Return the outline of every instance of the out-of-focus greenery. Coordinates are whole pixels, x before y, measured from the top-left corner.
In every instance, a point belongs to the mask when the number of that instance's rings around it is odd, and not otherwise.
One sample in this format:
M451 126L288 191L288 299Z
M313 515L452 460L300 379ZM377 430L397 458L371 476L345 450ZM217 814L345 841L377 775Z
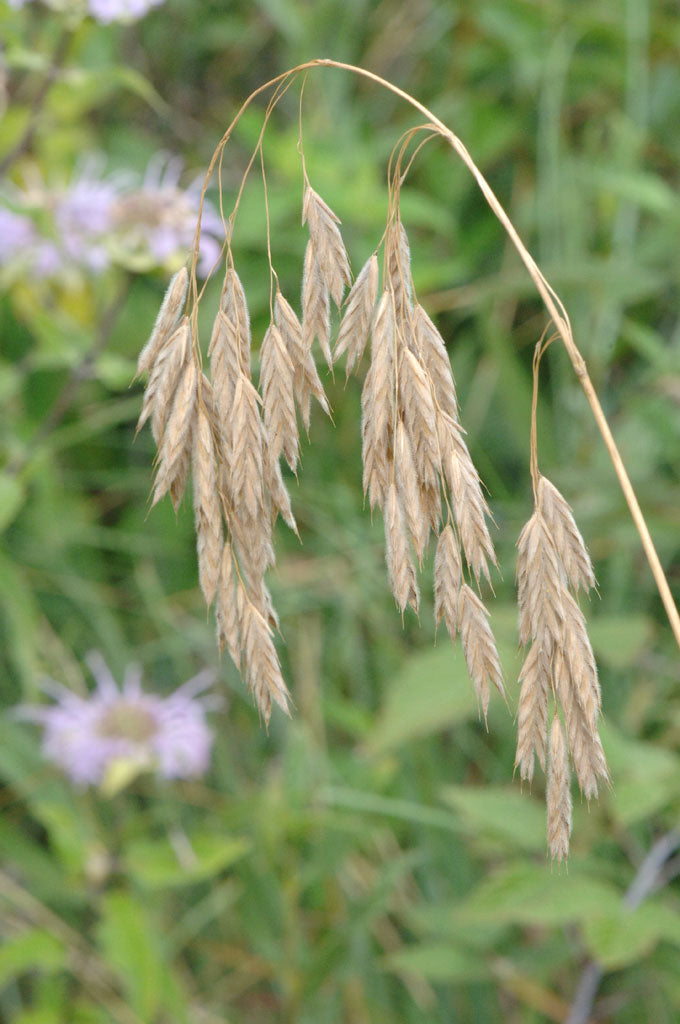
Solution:
M667 1024L680 1018L680 892L671 879L631 912L622 897L655 839L677 823L680 800L678 655L611 467L564 352L554 344L543 365L539 425L540 466L569 499L595 561L601 594L587 608L603 688L603 739L614 783L591 808L577 802L568 872L546 862L542 775L528 794L512 778L518 665L513 544L531 509L528 453L531 352L547 321L526 273L468 175L441 143L430 143L417 160L401 198L419 294L447 337L471 450L490 493L502 570L491 605L511 706L493 699L488 730L479 721L460 652L433 635L431 601L402 627L383 569L382 530L362 506L358 382L327 379L335 426L316 411L293 501L303 544L281 530L272 587L282 623L284 668L297 706L292 722L275 713L267 735L229 660L218 666L224 706L212 719L217 736L213 769L202 782L160 785L144 777L113 797L75 790L40 758L37 731L7 715L1 720L0 1019L17 1024L141 1024L286 1021L303 1024L565 1020L585 963L592 957L603 967L598 1020ZM680 133L680 17L671 0L381 0L258 0L254 3L169 0L136 24L103 26L31 3L21 10L0 6L5 108L0 128L0 156L14 153L2 190L36 180L63 184L86 153L104 154L107 168L142 171L157 151L182 155L186 182L206 167L219 136L249 92L274 74L316 55L362 64L415 94L461 135L565 304L676 593L680 588ZM128 384L174 264L141 275L121 260L102 274L36 279L2 269L0 395L4 468L0 474L0 683L4 708L36 699L45 674L83 691L85 652L98 648L119 678L133 660L162 693L218 659L197 583L190 506L175 518L168 501L148 512L153 446L145 431L133 442L142 389ZM354 268L359 268L382 234L386 206L385 171L390 149L415 114L394 96L338 71L313 71L304 90L305 155L312 183L341 217ZM287 295L299 290L301 173L297 148L297 92L283 101L265 138L275 262ZM261 186L254 172L237 223L234 252L248 293L256 338L266 327L268 296ZM258 132L262 110L254 106L227 151L223 185L229 203Z

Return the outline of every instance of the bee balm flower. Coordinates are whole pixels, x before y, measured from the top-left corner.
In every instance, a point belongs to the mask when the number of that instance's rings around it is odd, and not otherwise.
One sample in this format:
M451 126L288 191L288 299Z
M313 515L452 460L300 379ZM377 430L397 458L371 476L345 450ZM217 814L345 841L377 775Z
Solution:
M102 784L110 790L120 788L120 784L111 784L115 778L128 780L141 771L152 771L166 779L197 777L205 773L209 765L213 735L206 721L207 700L202 694L213 683L213 672L204 671L166 697L142 691L139 668L129 667L120 689L100 655L93 652L88 658L88 663L97 684L95 691L84 699L56 683L49 683L46 688L55 700L50 707L21 708L21 716L42 725L43 731L42 749L45 758L61 768L76 785Z

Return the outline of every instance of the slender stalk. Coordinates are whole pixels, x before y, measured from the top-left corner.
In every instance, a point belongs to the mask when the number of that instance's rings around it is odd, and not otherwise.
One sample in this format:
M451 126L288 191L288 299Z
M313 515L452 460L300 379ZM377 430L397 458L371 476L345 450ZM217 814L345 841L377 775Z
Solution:
M408 93L375 73L360 67L326 58L317 58L285 72L261 86L245 101L222 138L210 164L202 193L195 239L192 270L193 292L195 297L195 272L203 201L215 164L222 154L229 138L243 113L257 95L285 81L287 86L301 73L317 67L324 67L347 71L369 80L392 92L421 112L458 155L475 179L486 201L502 225L527 269L561 338L590 407L614 468L631 515L637 530L676 641L680 649L680 616L633 487L588 372L586 364L575 342L567 312L561 300L547 280L524 244L505 210L463 143L432 111ZM275 96L269 108L277 101Z

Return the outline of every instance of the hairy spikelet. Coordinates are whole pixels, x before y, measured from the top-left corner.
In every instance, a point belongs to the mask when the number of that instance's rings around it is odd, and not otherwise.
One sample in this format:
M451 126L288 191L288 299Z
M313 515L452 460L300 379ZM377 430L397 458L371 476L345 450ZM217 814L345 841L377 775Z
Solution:
M401 221L397 220L390 226L386 236L385 249L386 275L389 287L394 297L395 318L399 324L407 324L410 319L412 300L412 295L410 265L410 249L406 232Z
M280 515L289 528L298 534L297 525L293 514L289 495L284 482L278 460L271 457L270 453L265 452L263 467L265 484L270 495L274 511Z
M351 284L351 275L349 262L339 228L340 220L315 191L308 185L303 202L303 223L307 222L320 273L326 287L336 305L340 308L345 285Z
M332 366L332 356L330 346L330 312L329 291L319 266L314 241L310 239L305 250L302 291L302 332L303 346L306 352L310 351L316 337L329 367Z
M298 435L294 393L294 368L279 329L275 324L270 324L264 337L260 352L260 388L263 398L264 420L271 457L277 460L282 452L291 469L295 470L298 459Z
M454 381L446 348L441 336L421 305L416 303L412 318L415 341L434 387L436 405L439 410L454 421L458 423L458 406Z
M487 620L488 614L482 602L469 585L464 584L460 591L458 607L458 626L469 674L473 682L476 695L486 720L490 695L490 684L494 685L502 696L505 696L502 680L502 673L494 639Z
M253 693L256 704L265 724L269 723L272 701L278 704L285 713L289 715L289 693L284 682L277 653L273 641L272 629L261 612L257 609L251 601L245 600L242 616L242 652L246 681L249 688Z
M330 415L329 405L311 353L303 341L303 329L294 311L281 292L277 291L274 308L276 325L279 329L285 348L293 367L293 383L295 396L306 430L310 429L310 395L314 396L326 414Z
M221 309L234 326L238 342L239 363L238 367L246 376L250 376L250 359L251 337L249 314L245 294L239 276L233 268L229 268L226 273L221 300Z
M389 293L384 292L378 305L373 326L371 352L371 365L365 380L362 395L362 448L364 493L368 494L371 507L383 506L387 492L391 451L393 446L392 427L394 412L394 328L393 309Z
M370 331L371 323L377 295L378 277L378 261L375 252L365 264L357 278L348 296L344 315L340 327L333 355L335 362L346 352L347 354L346 371L347 378L361 359Z
M451 639L455 640L458 624L459 594L462 580L460 555L458 542L450 522L441 531L437 544L434 567L434 611L435 623L438 624L443 618Z
M233 406L232 423L232 454L229 492L235 505L242 506L245 511L253 520L257 519L262 509L263 499L262 433L259 409L259 397L249 378L241 373L236 382Z
M404 513L412 543L421 566L429 534L429 520L423 510L420 487L413 459L410 442L402 421L398 420L395 434L394 455L395 474L399 497Z
M172 278L166 292L151 334L139 357L136 376L150 370L154 364L161 348L174 332L179 322L186 299L188 284L188 273L186 267L182 267Z
M517 575L520 622L520 638L523 645L546 631L558 646L561 642L564 622L563 595L563 574L557 553L543 516L536 510L521 532L517 545L518 549Z
M598 715L601 707L601 696L595 659L587 632L584 616L571 594L563 592L563 605L565 616L563 649L568 660L572 683L585 716L591 727L595 730Z
M548 812L547 833L549 850L552 858L561 861L568 856L569 844L572 822L572 805L570 791L570 779L567 750L563 732L559 718L555 716L550 730L548 783L546 796Z
M411 442L416 469L420 483L425 487L435 487L439 481L440 461L436 417L432 391L427 373L416 355L403 347L400 353L399 372L399 405Z
M223 546L222 519L216 474L216 465L211 421L203 403L199 400L193 434L193 456L194 510L197 539L197 550L200 584L207 606L212 603L218 583Z
M156 504L169 490L173 482L182 471L185 452L190 446L196 411L197 369L193 359L185 364L175 390L170 411L165 422L159 452L152 506Z
M516 763L523 778L530 778L533 771L533 753L548 745L547 714L549 694L554 694L556 708L561 707L567 738L565 742L560 721L556 716L549 736L550 758L547 799L549 845L553 856L562 859L568 852L571 806L568 788L567 749L570 755L581 791L588 800L597 796L599 780L608 781L609 774L597 726L601 700L596 666L583 615L568 586L590 586L594 578L585 547L567 505L553 486L544 478L539 478L533 515L523 529L518 542L518 596L520 615L520 635L523 644L532 643L522 671ZM555 744L561 766L556 777L553 762Z
M417 614L419 607L419 595L413 563L410 556L403 512L395 484L390 484L384 511L386 544L386 558L389 578L393 594L399 608L403 612L409 603Z
M535 754L544 772L546 768L546 744L548 720L548 710L551 682L551 658L552 642L548 636L546 643L537 642L533 644L526 658L520 674L521 687L517 717L518 733L515 767L519 769L521 779L530 783L533 778Z
M568 655L560 648L554 655L554 670L555 690L563 711L571 755L580 788L587 800L598 796L598 779L608 782L609 774L596 723L589 720L580 702L571 676Z
M184 367L191 356L191 330L188 318L183 317L179 325L172 335L164 341L157 353L149 375L140 416L136 429L137 433L150 417L153 438L158 445L160 440L173 396Z
M483 576L490 578L488 563L497 564L494 548L488 529L486 520L490 513L482 491L481 482L460 429L450 417L440 412L438 419L438 438L444 475L450 489L451 498L467 563L478 581Z
M571 509L556 487L544 477L540 476L538 484L538 503L569 582L576 591L581 586L586 592L596 584L591 561L582 537L575 522Z
M235 665L240 671L241 665L241 626L236 591L236 584L233 566L233 555L231 545L227 540L223 547L220 562L220 572L217 590L215 611L216 617L216 630L218 647L221 653L226 646Z

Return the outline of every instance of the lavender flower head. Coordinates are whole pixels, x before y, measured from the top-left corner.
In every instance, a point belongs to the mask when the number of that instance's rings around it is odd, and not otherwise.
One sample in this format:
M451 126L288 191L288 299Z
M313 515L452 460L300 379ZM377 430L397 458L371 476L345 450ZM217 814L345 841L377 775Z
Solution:
M137 20L145 16L153 7L160 6L165 0L87 0L78 6L77 11L82 16L88 13L102 24L110 24L117 21L128 22ZM9 7L19 8L24 6L29 0L9 0ZM48 6L53 7L58 11L63 11L63 5L46 0Z
M141 673L137 667L128 668L120 689L100 654L94 652L86 659L97 684L95 691L85 699L52 681L45 687L55 700L51 707L23 707L20 716L43 726L42 752L45 758L60 767L77 786L102 785L110 790L120 788L118 784L111 785L111 780L123 776L127 781L141 771L153 771L165 780L202 776L208 769L214 735L205 721L210 700L201 695L215 681L213 672L204 671L165 698L141 689Z

